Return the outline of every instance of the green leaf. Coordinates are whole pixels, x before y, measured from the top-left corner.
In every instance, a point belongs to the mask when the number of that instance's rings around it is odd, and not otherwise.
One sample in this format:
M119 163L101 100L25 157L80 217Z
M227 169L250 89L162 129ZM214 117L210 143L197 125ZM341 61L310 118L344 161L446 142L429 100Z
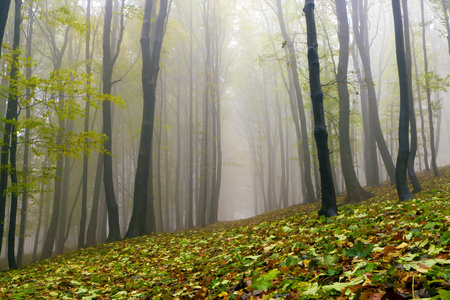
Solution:
M254 283L250 286L256 290L265 290L269 289L273 287L273 284L269 280L262 278L260 278Z
M360 258L362 258L366 256L371 253L374 247L374 244L371 243L366 246L368 247L365 247L365 244L359 240L354 244L353 248L347 250L346 252L347 256L351 257L352 258L357 256Z

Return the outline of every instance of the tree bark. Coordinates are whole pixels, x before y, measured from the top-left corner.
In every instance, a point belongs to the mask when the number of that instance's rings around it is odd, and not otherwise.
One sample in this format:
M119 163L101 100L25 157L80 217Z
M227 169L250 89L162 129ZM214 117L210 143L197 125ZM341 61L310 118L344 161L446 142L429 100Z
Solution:
M439 171L437 167L436 158L435 138L433 120L433 113L431 99L431 91L428 80L426 82L427 101L429 122L430 134L431 163L434 175L435 176L439 176ZM428 73L428 60L426 42L426 27L424 11L424 0L421 0L421 9L422 31L422 38L423 46L425 74L426 76Z
M347 76L348 71L349 51L349 27L348 23L346 1L344 0L335 0L339 26L338 34L340 47L338 68L336 76L339 98L339 133L341 166L347 193L345 202L358 202L374 196L362 188L358 180L354 167L350 143L350 106Z
M29 153L30 129L26 126L24 135L25 141L24 147L23 176L23 183L24 187L22 199L20 227L17 260L17 264L19 267L23 265L22 264L24 249L26 226L27 215L28 197L28 191L27 187L28 183ZM34 18L33 17L33 5L34 1L30 1L28 9L28 27L26 41L26 56L31 59L32 53L32 39ZM25 74L27 80L31 78L32 72L31 65L27 64ZM31 97L31 90L28 86L26 89L26 103L30 103ZM27 120L31 118L31 108L27 104L26 111L26 118Z
M87 208L87 198L89 173L89 158L88 154L89 144L89 140L87 137L84 142L85 152L83 158L82 183L82 200L80 216L80 224L78 242L78 248L85 248L86 232ZM91 84L91 68L92 70L90 59L91 59L90 50L90 37L91 33L90 14L90 9L91 1L87 0L86 17L87 28L86 33L85 55L86 63L86 71L87 79L86 84L89 88ZM90 106L90 100L91 96L89 91L86 96L86 108L84 124L84 131L87 132L89 131Z
M0 59L1 57L1 50L3 42L3 39L7 21L8 16L9 12L10 4L11 0L0 0L0 7L2 8L0 11Z
M314 13L314 0L305 0L305 5L303 9L306 17L307 31L308 59L311 96L313 107L315 128L314 133L318 154L319 165L321 181L322 206L318 213L327 217L333 216L337 216L337 210L335 190L332 176L328 145L328 135L325 123L325 119L323 107L323 94L320 79L320 70L318 54L316 27Z
M408 186L407 175L407 170L409 154L409 99L408 74L406 64L403 29L402 18L402 14L400 4L400 0L392 0L393 14L394 18L396 47L398 71L400 88L400 110L399 133L399 147L396 166L396 185L399 198L400 201L408 200L413 198Z
M428 153L427 143L427 139L425 131L425 123L422 105L422 101L420 84L419 79L418 68L415 50L414 33L413 35L413 31L411 35L412 39L412 46L413 56L412 54L414 64L415 74L415 79L418 98L418 103L419 111L421 122L421 128L422 144L424 152L424 160L426 172L430 170L429 164Z
M203 9L205 33L205 45L206 49L205 66L205 89L203 99L203 130L201 146L200 178L200 192L196 212L197 226L204 227L206 224L207 198L208 192L208 159L209 120L209 108L210 80L211 65L210 61L211 57L211 49L209 21L209 2L204 0Z
M448 10L448 0L441 0L443 8L445 24L447 33L447 39L449 51L449 55L450 53L450 28Z
M367 1L352 0L353 14L353 24L355 37L358 47L364 68L365 82L367 86L369 101L369 122L380 153L382 157L386 170L391 180L391 184L395 184L395 167L390 153L385 141L379 120L377 99L375 91L373 78L371 70L370 55L368 35Z
M402 0L403 18L404 37L405 47L405 52L408 89L408 102L409 118L411 129L410 133L411 137L411 144L408 162L408 175L413 187L412 193L416 193L423 190L416 174L415 169L415 159L417 151L418 144L417 137L417 129L415 113L414 106L414 98L412 80L412 64L410 35L409 14L407 0Z
M93 198L90 217L86 235L86 242L85 246L94 246L96 243L97 228L100 196L101 183L103 178L103 155L99 152L97 161L96 174L94 184L94 189Z
M109 242L117 241L121 239L118 208L114 190L112 160L112 119L111 102L109 99L105 99L102 104L103 124L103 133L107 139L105 142L105 152L103 156L104 168L103 174L105 197L108 213L109 234L107 240ZM103 82L103 95L107 96L111 95L112 87L112 77L113 69L119 53L123 32L123 15L121 15L121 19L119 39L117 40L116 49L113 55L111 49L111 33L112 11L112 0L107 0L105 6L104 28L103 35L103 72L102 76Z
M153 210L153 201L147 204L148 198L148 192L147 185L152 175L148 167L151 159L152 149L152 143L156 94L156 89L158 76L161 51L164 33L164 25L167 13L167 0L161 0L160 9L156 23L154 44L152 50L150 47L150 39L151 17L153 2L152 0L146 0L145 4L144 19L141 35L141 45L143 56L142 77L144 109L141 129L140 144L138 160L135 181L132 217L125 237L129 238L147 234L146 225L147 209ZM155 225L153 212L153 222L149 225L154 229ZM152 179L149 183L152 184Z
M10 138L11 136L10 145L10 151L9 156L11 184L12 187L17 186L16 154L17 150L17 127L16 123L18 116L18 102L19 92L17 84L18 83L19 61L20 33L20 26L22 21L21 12L22 0L15 0L14 36L13 41L13 66L11 67L10 84L11 92L9 93L8 104L8 110L10 110L10 115L14 117L10 119L11 125ZM7 253L9 269L17 269L17 265L15 255L15 236L18 196L13 190L11 193L11 199L9 223L8 242Z
M292 77L288 77L293 81L297 102L296 104L291 102L291 110L294 121L296 125L296 131L298 143L299 160L303 162L304 169L302 171L302 180L304 181L306 190L306 199L302 199L307 203L315 202L316 198L312 181L311 168L311 157L309 148L307 124L302 95L298 75L298 68L296 58L296 53L294 45L287 32L281 4L281 0L277 0L277 10L278 8L277 16L279 21L282 34L285 40L288 51L288 71ZM301 133L298 127L298 115L300 118L300 123Z

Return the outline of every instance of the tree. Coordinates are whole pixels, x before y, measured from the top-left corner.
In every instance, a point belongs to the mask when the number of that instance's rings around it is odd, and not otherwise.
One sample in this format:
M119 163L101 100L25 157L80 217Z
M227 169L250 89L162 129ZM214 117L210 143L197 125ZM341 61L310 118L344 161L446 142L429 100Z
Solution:
M89 157L87 151L89 148L89 140L87 137L85 140L85 152L83 157L82 190L82 200L81 209L80 224L78 244L78 248L84 248L85 244L86 225L87 213L87 201L88 179ZM86 84L88 88L88 92L86 96L86 109L84 125L84 130L86 133L89 129L90 105L90 96L89 88L91 84L91 74L92 68L90 48L91 31L90 16L91 11L90 7L92 2L89 0L87 1L86 16L86 22L87 26L86 35L85 54L86 64L86 70L87 80Z
M342 171L344 177L347 193L345 202L356 202L364 200L373 196L373 195L362 188L356 175L354 168L350 143L350 104L347 78L349 54L349 27L348 23L346 1L344 0L335 0L336 8L339 25L338 37L340 46L338 67L336 76L339 98L339 129L340 155Z
M395 167L393 163L391 155L385 141L381 127L378 112L378 107L371 67L370 56L369 31L368 32L367 0L352 0L353 14L352 12L354 33L356 42L364 69L364 80L367 86L368 96L368 113L370 128L373 135L365 138L375 139L386 169L393 185L395 182ZM370 162L376 160L376 153L371 152Z
M318 52L317 36L314 13L315 4L313 0L305 0L305 5L303 9L305 13L307 28L308 61L309 71L309 78L314 118L314 133L318 155L321 182L322 206L318 213L327 217L333 216L337 216L337 210L335 190L332 175L331 168L328 145L328 135L326 127L323 106L323 94L320 79L320 70Z
M143 60L142 71L143 99L144 103L139 152L134 190L133 207L133 211L126 236L128 238L139 236L147 233L146 226L147 209L153 210L153 195L148 195L147 183L152 184L152 173L148 166L150 165L151 155L156 96L156 89L158 76L162 44L164 35L164 27L167 14L168 0L161 0L159 13L155 26L153 48L150 47L150 34L152 14L153 0L146 0L145 4L144 17L141 34L141 44ZM155 226L154 213L151 213L152 219L150 224L151 228ZM148 196L152 201L147 202Z
M408 88L408 102L409 118L411 129L410 136L411 134L411 147L409 155L408 164L408 175L410 179L413 186L413 193L419 192L423 190L415 172L415 159L417 151L418 144L417 137L417 130L415 113L414 106L414 98L412 80L412 66L410 32L409 16L407 0L402 0L403 16L404 39L406 60L406 65Z
M2 8L0 12L0 58L1 56L1 50L3 42L3 38L9 12L9 9L11 0L0 0L0 7Z
M13 43L13 54L10 81L10 89L8 101L7 116L7 125L11 126L4 126L10 130L3 135L11 139L4 145L9 147L9 159L10 167L9 174L11 178L11 185L13 188L11 192L10 214L9 221L8 244L7 252L9 269L16 269L17 265L15 257L15 235L17 208L18 191L16 191L17 185L16 155L17 151L17 126L19 90L18 87L19 72L18 65L19 67L20 28L22 20L21 15L22 0L15 0L14 36ZM7 157L8 153L7 150L2 148L2 171L1 176L3 176L3 169L7 166L3 162L3 152L5 151ZM1 187L3 194L6 191ZM2 183L4 182L2 177Z
M433 112L431 100L431 92L430 85L428 80L425 81L427 97L428 115L429 121L430 139L431 159L431 163L434 175L435 176L439 176L439 171L437 167L436 158L435 136L434 131ZM425 17L424 0L421 0L421 10L422 32L422 37L423 49L424 61L425 75L428 75L429 70L428 69L428 57L426 43L426 28Z
M107 139L104 146L106 151L103 156L103 168L104 166L103 176L105 195L108 213L109 235L106 241L113 242L121 239L118 208L114 190L112 160L112 113L111 106L112 78L114 65L119 55L123 35L124 25L124 15L121 13L120 22L119 36L113 52L111 48L111 28L113 9L113 0L107 0L105 6L104 26L103 35L103 72L102 76L103 82L103 93L106 99L102 103L103 125L103 132ZM124 0L122 0L122 8L124 5Z
M29 153L30 149L30 128L26 126L24 135L25 141L23 159L23 191L21 211L21 216L18 249L17 262L18 267L22 265L22 260L24 252L25 234L27 214L29 191L27 186L29 182L29 165L30 157ZM32 54L32 39L34 19L33 12L34 1L30 1L28 9L28 25L26 41L26 57L31 58ZM26 92L26 118L28 121L31 117L31 109L29 105L31 101L31 88L27 85ZM32 73L31 63L26 65L26 80L30 80Z
M298 143L298 151L299 159L303 165L302 175L302 180L304 183L304 187L306 192L304 201L307 203L311 203L316 199L312 182L310 153L309 149L308 140L307 124L298 74L298 68L296 58L296 53L293 41L291 39L288 35L283 15L283 10L281 4L281 0L276 0L277 7L277 11L276 11L282 34L287 50L287 66L290 76L288 76L289 80L295 89L296 103L291 99L290 103L292 116L295 125ZM299 124L299 116L300 118L300 127Z
M392 0L392 4L394 19L396 48L398 71L400 87L400 109L399 132L399 147L396 166L396 185L399 198L400 201L408 200L413 198L408 186L407 175L407 170L409 154L409 100L408 75L406 65L406 63L402 18L402 14L400 4L400 0Z

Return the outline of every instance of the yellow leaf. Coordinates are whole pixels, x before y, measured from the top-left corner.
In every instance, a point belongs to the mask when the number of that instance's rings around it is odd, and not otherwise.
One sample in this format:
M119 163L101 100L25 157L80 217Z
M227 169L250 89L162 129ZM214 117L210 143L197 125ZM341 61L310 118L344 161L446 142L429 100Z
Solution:
M402 249L408 246L408 244L404 242L403 243L396 247L396 249Z
M220 297L224 297L228 295L229 294L225 291L223 291L217 296Z

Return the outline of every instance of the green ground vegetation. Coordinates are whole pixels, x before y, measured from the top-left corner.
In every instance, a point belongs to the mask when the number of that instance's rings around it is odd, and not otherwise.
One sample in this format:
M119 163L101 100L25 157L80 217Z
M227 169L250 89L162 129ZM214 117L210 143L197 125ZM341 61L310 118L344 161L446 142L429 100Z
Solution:
M300 205L239 221L216 223L204 229L164 234L158 234L101 245L48 259L16 270L0 273L0 299L7 299L378 299L450 299L450 169L444 168L439 178L427 173L420 176L424 191L416 195L414 200L398 203L394 186L386 186L371 189L377 196L357 205L344 205L339 207L339 216L327 219L317 217L318 204Z

